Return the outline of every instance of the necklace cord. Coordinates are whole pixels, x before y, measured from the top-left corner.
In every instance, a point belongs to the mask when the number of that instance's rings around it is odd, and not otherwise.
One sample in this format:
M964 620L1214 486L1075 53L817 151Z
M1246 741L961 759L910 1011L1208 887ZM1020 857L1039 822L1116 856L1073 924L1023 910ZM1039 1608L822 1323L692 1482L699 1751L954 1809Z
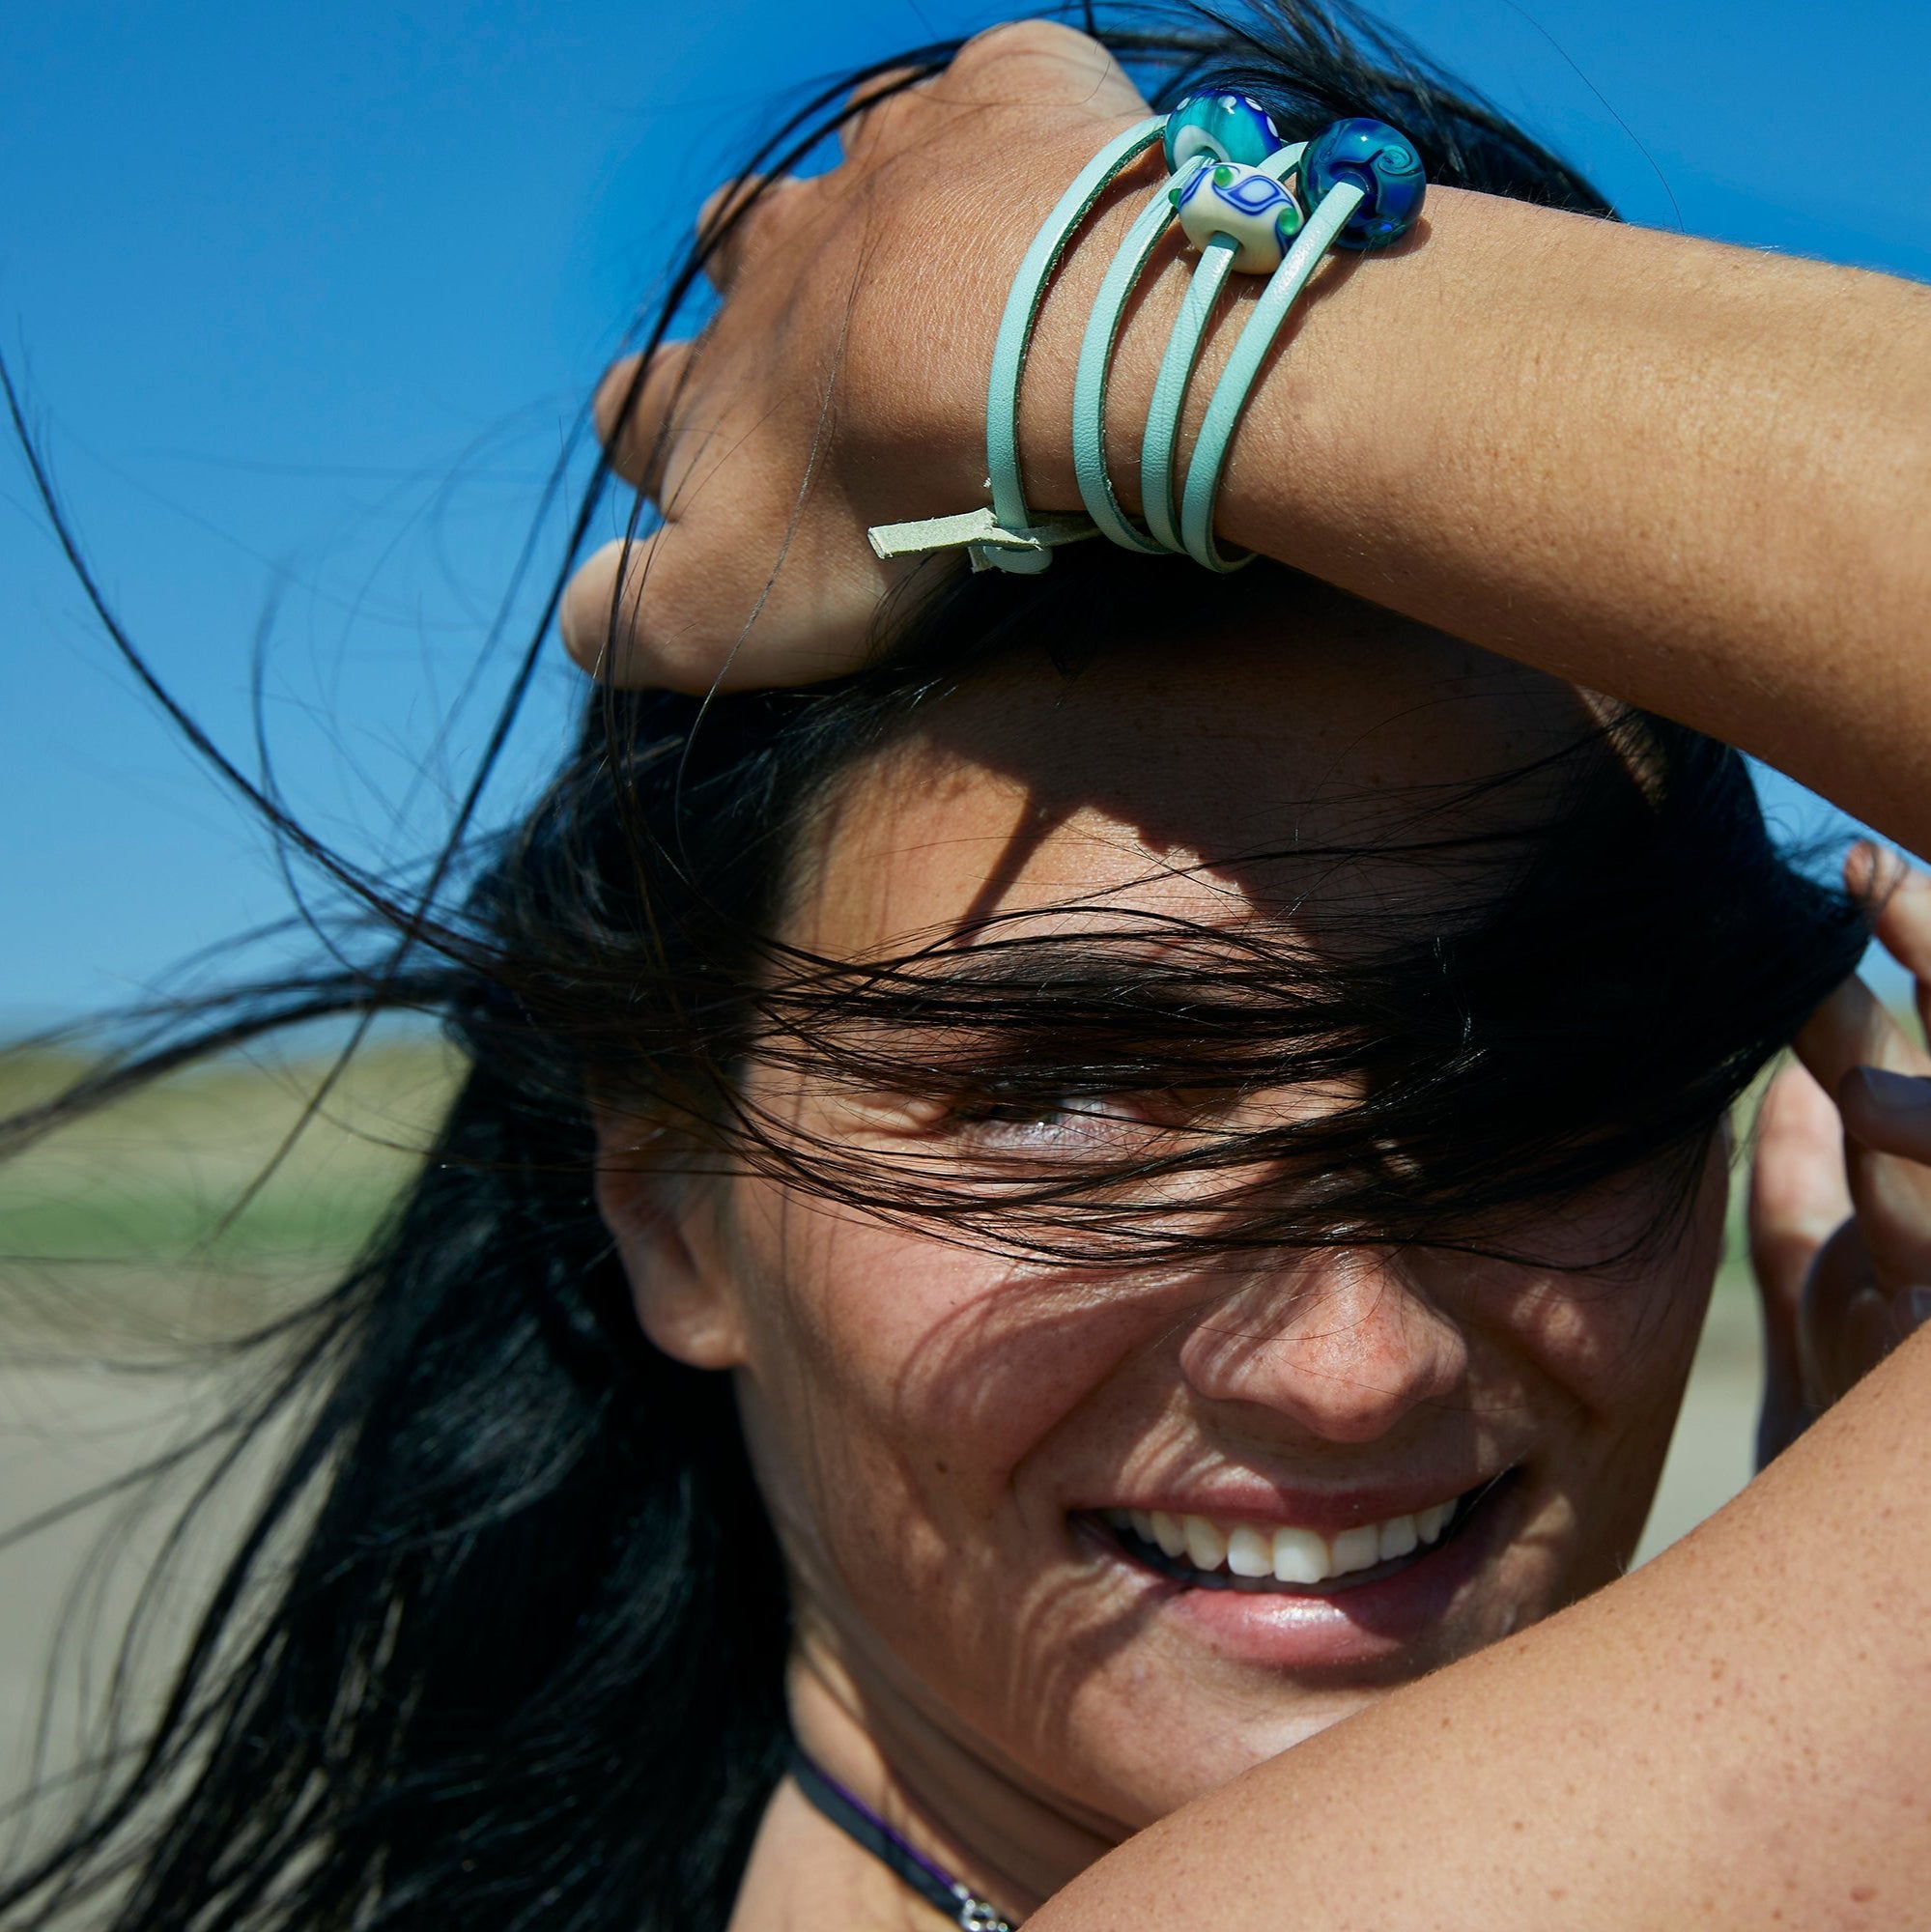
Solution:
M1015 1932L1015 1928L993 1907L931 1860L924 1857L850 1790L820 1768L802 1749L794 1748L788 1771L804 1797L827 1819L886 1866L904 1884L968 1932Z

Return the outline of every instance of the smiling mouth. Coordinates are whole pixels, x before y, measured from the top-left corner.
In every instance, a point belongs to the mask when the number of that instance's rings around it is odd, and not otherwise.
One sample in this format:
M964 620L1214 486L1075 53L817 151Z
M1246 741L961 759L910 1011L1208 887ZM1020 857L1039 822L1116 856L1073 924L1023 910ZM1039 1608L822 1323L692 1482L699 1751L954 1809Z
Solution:
M1510 1482L1513 1468L1434 1508L1339 1532L1330 1538L1299 1527L1221 1522L1209 1518L1121 1509L1080 1513L1083 1519L1139 1567L1192 1588L1259 1593L1334 1592L1366 1584L1417 1564L1462 1534Z

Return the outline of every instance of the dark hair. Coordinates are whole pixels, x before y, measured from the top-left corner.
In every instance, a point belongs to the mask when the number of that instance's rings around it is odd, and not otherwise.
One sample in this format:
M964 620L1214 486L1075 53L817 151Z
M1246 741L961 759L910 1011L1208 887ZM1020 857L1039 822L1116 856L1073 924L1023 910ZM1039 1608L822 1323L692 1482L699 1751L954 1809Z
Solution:
M468 1055L468 1075L412 1185L356 1264L313 1304L255 1339L280 1366L215 1441L222 1456L297 1417L294 1441L196 1633L150 1741L108 1770L66 1839L0 1889L0 1909L23 1928L105 1898L117 1928L722 1928L783 1750L786 1602L726 1384L650 1348L592 1198L591 1092L665 1117L727 1158L970 1240L1102 1260L1255 1244L1438 1242L1512 1254L1525 1214L1644 1165L1666 1175L1664 1221L1723 1111L1859 954L1862 911L1803 879L1772 850L1738 754L1668 721L1629 713L1482 788L1479 835L1468 790L1375 799L1376 836L1324 856L1401 850L1438 877L1437 916L1369 930L1348 964L1311 975L1271 935L1161 926L1162 965L1145 965L1146 924L1122 921L1108 955L990 926L978 946L997 975L960 983L923 952L859 969L781 944L772 932L798 829L839 774L996 667L1046 649L1068 678L1096 653L1327 593L1265 566L1220 587L1125 554L1072 554L1041 578L957 580L924 601L876 667L831 687L714 698L599 693L548 795L507 834L455 838L416 895L358 875L284 823L352 896L369 963L240 990L175 1018L14 1129L16 1141L187 1061L316 1015L405 1010L440 1016ZM1001 1106L1141 1085L1238 1094L1273 1080L1342 1077L1359 1100L1317 1121L1240 1136L1206 1125L1122 1164L1051 1176L932 1174L784 1140L744 1105L733 1073L747 1050L967 1091L998 1032ZM1233 16L1187 5L1141 12L1109 39L1168 99L1207 80L1257 94L1291 136L1360 111L1402 126L1436 179L1607 214L1583 181L1379 28L1311 0L1278 0ZM829 90L783 128L755 165L782 169L839 118ZM1172 1177L1207 1176L1177 1215Z

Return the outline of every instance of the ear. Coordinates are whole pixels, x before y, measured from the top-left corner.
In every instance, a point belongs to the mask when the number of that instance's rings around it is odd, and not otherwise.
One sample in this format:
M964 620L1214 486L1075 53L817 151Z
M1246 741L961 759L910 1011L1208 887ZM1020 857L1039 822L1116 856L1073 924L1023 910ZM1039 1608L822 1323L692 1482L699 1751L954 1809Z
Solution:
M644 1117L592 1101L597 1150L595 1196L601 1216L615 1242L641 1327L654 1346L674 1359L699 1369L729 1369L742 1364L746 1351L734 1283L724 1265L716 1223L719 1206L715 1190L688 1172L678 1160L679 1142Z

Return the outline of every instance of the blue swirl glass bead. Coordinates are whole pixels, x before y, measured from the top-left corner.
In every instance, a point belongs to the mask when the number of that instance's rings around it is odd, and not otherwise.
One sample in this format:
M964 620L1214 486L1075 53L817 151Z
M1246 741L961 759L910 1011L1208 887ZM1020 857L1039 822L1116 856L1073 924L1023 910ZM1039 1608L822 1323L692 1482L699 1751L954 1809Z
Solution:
M1232 161L1254 167L1284 145L1271 118L1259 102L1243 94L1221 92L1185 97L1168 115L1163 139L1164 159L1169 173L1176 173L1196 155L1205 154L1217 162Z
M1303 224L1301 208L1277 179L1253 167L1229 162L1199 169L1189 180L1168 190L1186 237L1197 247L1204 248L1217 235L1225 235L1240 244L1231 266L1240 272L1271 274Z
M1407 232L1420 214L1426 185L1425 171L1413 143L1392 127L1372 119L1350 118L1333 123L1309 142L1298 167L1303 199L1311 212L1334 185L1349 181L1364 188L1365 197L1337 239L1342 245L1362 249L1385 246Z

